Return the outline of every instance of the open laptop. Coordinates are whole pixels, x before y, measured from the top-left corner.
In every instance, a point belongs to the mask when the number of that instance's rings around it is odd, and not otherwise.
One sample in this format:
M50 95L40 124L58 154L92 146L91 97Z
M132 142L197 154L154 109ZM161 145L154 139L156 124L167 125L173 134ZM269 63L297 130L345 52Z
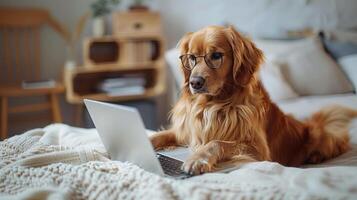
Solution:
M148 171L164 176L164 175L180 179L191 177L181 170L181 166L191 153L189 148L177 148L173 150L155 152L149 139L141 117L137 109L130 107L112 104L85 99L84 102L101 139L111 159L121 161L129 161ZM221 172L227 172L237 168L235 167L237 166L227 165L219 170Z

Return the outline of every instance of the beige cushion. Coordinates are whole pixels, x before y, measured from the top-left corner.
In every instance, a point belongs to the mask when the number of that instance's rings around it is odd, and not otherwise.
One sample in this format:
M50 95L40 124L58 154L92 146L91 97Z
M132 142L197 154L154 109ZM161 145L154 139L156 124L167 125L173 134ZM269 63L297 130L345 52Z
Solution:
M300 95L316 95L335 94L351 92L353 91L353 87L342 71L340 69L336 62L325 52L319 39L317 38L309 38L305 39L292 41L280 41L276 42L272 41L260 41L256 42L258 47L262 49L267 56L268 60L273 59L278 61L282 66L281 71L294 90Z
M273 60L280 57L280 56L289 51L291 48L300 44L301 43L296 40L274 40L258 39L254 39L253 41L256 45L257 47L263 51L264 55L267 60Z
M283 76L280 70L280 66L276 63L274 62L268 61L261 67L260 74L260 78L264 87L267 91L268 92L271 99L275 102L288 99L297 98L298 94L294 91L286 80Z

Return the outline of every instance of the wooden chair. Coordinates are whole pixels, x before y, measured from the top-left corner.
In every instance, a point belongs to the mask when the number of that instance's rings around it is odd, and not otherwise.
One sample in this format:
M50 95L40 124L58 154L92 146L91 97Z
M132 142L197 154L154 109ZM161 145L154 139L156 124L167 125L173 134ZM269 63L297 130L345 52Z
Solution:
M41 79L41 65L40 67L41 57L40 44L41 29L44 25L48 25L66 39L68 39L68 33L62 28L58 22L54 20L46 10L39 9L5 8L0 8L0 77L1 123L1 128L0 135L1 139L7 138L8 126L8 118L9 114L16 113L35 112L49 109L52 113L52 122L62 122L58 99L58 94L64 93L64 87L61 83L57 83L55 87L51 88L31 89L23 89L20 83L24 80L35 80ZM46 96L48 97L45 103L41 103L10 106L9 102L9 98L24 98L30 96Z

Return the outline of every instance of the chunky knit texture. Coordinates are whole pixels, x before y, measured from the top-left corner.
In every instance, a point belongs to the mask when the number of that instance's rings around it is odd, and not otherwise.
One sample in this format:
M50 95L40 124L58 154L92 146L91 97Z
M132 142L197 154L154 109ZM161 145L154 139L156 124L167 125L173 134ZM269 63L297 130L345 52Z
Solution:
M95 130L79 129L60 124L55 124L42 129L35 129L1 142L0 143L0 199L26 199L30 198L39 199L132 199L244 199L333 199L354 199L357 195L357 167L331 167L311 169L286 168L276 163L268 162L260 162L243 165L240 169L228 174L208 174L184 180L176 180L161 177L143 170L132 164L109 160Z

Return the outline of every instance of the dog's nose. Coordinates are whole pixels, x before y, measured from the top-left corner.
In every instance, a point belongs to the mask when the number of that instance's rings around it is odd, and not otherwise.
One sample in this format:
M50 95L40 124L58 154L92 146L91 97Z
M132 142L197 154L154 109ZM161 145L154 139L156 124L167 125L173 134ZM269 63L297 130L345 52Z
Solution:
M203 77L199 76L193 76L195 77L191 77L190 80L190 84L192 88L197 90L202 89L203 85L204 87L205 79Z

